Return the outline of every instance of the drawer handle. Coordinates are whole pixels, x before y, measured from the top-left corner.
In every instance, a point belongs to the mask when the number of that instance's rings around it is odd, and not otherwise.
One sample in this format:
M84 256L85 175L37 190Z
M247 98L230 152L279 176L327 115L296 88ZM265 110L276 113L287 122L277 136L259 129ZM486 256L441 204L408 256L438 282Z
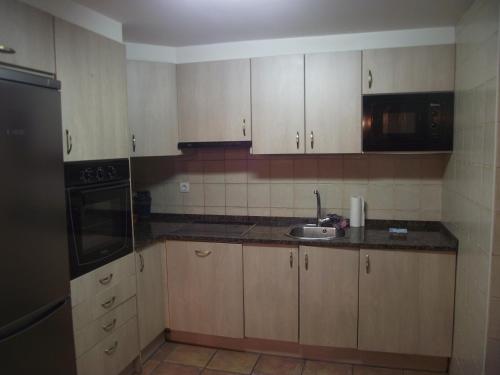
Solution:
M293 268L293 251L290 251L289 258L290 268Z
M117 321L116 318L111 322L106 325L103 325L102 328L105 332L109 332L113 330L115 327Z
M113 306L116 300L116 297L114 296L107 301L101 304L102 307L107 309Z
M305 269L308 270L309 266L309 259L308 254L305 254Z
M369 70L368 77L368 83L369 89L371 89L373 84L373 75L371 70Z
M7 54L14 54L16 53L15 49L12 48L5 45L0 45L0 53Z
M366 273L369 274L370 272L370 259L368 253L365 258L365 265Z
M118 341L115 341L113 345L112 346L105 350L103 351L108 355L112 355L116 350L118 346Z
M71 153L72 149L72 137L68 129L65 130L66 138L66 151L68 155Z
M113 277L113 273L110 273L108 276L103 278L99 279L100 284L105 285L109 284L111 281Z
M145 263L144 264L144 259L141 253L139 253L140 264L140 268L139 269L141 273L144 271Z
M209 256L212 252L213 251L207 250L208 251L195 250L195 254L199 257L205 257Z

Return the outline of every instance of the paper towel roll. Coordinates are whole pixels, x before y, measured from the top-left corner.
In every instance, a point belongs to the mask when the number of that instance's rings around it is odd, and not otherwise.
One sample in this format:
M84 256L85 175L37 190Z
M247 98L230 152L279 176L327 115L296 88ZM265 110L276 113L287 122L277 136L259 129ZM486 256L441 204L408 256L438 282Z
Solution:
M360 227L364 226L364 198L360 196L352 196L351 199L350 222L350 226L353 227Z

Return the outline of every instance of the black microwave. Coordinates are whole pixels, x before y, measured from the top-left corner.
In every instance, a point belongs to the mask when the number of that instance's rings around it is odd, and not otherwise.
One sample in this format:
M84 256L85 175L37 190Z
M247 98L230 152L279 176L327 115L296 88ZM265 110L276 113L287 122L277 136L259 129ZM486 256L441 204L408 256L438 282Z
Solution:
M438 152L450 152L453 148L453 128L454 94L450 92L442 92L438 93L398 94L368 95L363 96L363 152L413 152L417 151Z

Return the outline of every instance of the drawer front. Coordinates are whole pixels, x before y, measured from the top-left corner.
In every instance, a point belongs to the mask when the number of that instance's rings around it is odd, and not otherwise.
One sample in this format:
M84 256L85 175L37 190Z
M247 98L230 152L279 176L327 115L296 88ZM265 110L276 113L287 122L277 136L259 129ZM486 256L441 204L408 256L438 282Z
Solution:
M97 294L114 286L135 273L135 269L134 254L132 253L115 261L105 265L91 272L71 281L71 288L72 306L76 306L93 297Z
M136 295L136 276L132 275L118 284L115 285L97 294L93 297L78 305L73 308L73 324L76 331L81 329L96 319L111 311L128 299Z
M139 353L137 319L134 317L127 322L121 327L116 330L116 332L105 339L84 355L77 359L77 369L78 375L117 375L137 357Z
M134 296L115 309L92 322L90 324L75 332L75 346L77 359L101 341L116 332L122 326L132 318L137 316L137 308L136 299Z

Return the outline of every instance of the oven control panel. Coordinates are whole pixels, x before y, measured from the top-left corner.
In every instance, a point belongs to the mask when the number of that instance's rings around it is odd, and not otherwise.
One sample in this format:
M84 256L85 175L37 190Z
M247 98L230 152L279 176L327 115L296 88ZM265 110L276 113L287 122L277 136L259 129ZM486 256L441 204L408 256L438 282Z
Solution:
M128 159L120 159L118 160L110 160L66 163L65 166L65 178L67 187L112 182L129 179L130 174L129 169Z

